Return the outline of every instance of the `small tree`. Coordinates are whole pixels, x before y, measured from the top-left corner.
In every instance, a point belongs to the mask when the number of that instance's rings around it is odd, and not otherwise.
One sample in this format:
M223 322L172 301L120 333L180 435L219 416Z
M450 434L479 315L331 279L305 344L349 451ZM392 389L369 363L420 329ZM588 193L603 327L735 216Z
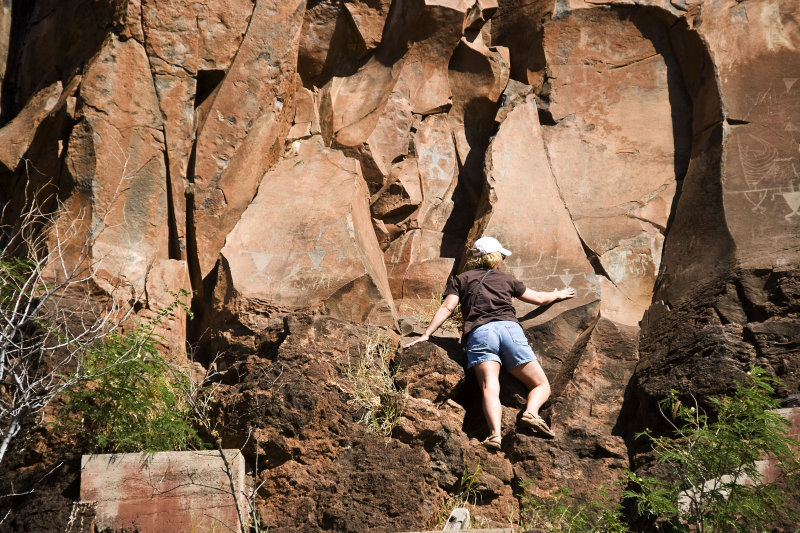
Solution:
M25 418L42 412L57 395L87 377L76 356L114 331L129 315L132 306L120 307L114 299L106 299L101 303L92 298L91 281L99 266L89 261L90 237L76 239L79 220L64 228L55 222L55 217L43 212L35 202L14 221L13 226L0 226L0 363L0 464L5 456L12 441L20 432ZM118 355L124 360L136 354L129 352Z
M776 380L769 378L763 369L753 367L748 374L748 384L738 384L735 394L709 400L714 409L711 415L705 413L695 400L689 407L679 401L677 392L673 390L661 405L661 410L671 413L672 417L664 416L672 425L674 435L657 436L649 429L637 436L647 436L653 443L656 461L670 465L671 479L665 480L628 472L633 488L623 494L635 501L639 515L664 518L677 529L690 529L700 532L710 531L727 532L760 529L776 519L791 518L788 496L776 485L764 482L756 463L770 455L784 474L790 487L796 486L800 472L798 457L800 443L788 435L789 422L772 410L778 406L772 385Z

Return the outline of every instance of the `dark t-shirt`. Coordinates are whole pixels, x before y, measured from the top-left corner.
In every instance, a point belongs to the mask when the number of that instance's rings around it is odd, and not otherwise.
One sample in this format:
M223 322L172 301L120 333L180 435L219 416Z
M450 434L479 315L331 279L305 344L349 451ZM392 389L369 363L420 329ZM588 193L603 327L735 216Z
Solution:
M470 270L451 278L446 285L444 296L455 294L459 296L462 314L464 318L463 340L471 330L479 326L492 321L517 321L516 312L512 304L512 297L519 298L526 290L525 285L510 274L492 269L485 278L482 285L478 291L473 306L470 306L471 297L483 276L487 273L487 269L481 268Z

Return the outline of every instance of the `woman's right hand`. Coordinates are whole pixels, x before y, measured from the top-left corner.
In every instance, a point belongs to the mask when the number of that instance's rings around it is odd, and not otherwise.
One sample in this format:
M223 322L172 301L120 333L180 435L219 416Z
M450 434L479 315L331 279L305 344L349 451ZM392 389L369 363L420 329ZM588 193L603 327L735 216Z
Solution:
M416 339L402 346L404 349L412 346L417 343L424 342L429 340L429 336L424 334L423 335Z

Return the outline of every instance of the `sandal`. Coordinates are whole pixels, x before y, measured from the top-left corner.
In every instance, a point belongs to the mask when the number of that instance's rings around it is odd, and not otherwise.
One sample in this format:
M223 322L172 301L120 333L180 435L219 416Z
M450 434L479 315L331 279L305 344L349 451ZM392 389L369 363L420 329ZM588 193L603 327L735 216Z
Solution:
M501 450L501 439L502 439L501 435L495 434L496 435L491 435L481 442L481 445L485 448L489 450Z
M540 434L554 439L555 435L554 433L549 427L541 416L535 415L527 411L522 414L520 422L531 429Z

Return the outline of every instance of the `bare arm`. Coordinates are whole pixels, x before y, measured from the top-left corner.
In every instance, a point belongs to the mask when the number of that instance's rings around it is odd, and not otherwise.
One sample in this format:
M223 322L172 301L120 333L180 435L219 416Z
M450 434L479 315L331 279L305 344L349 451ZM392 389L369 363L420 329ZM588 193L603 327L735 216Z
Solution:
M537 305L545 305L575 297L575 288L567 287L560 290L555 290L548 292L544 292L534 291L528 288L525 291L519 298L521 301Z
M423 335L411 342L404 345L403 347L407 348L417 343L427 341L430 337L449 317L459 302L459 295L451 294L446 296L442 304L435 313L429 325L426 329Z

